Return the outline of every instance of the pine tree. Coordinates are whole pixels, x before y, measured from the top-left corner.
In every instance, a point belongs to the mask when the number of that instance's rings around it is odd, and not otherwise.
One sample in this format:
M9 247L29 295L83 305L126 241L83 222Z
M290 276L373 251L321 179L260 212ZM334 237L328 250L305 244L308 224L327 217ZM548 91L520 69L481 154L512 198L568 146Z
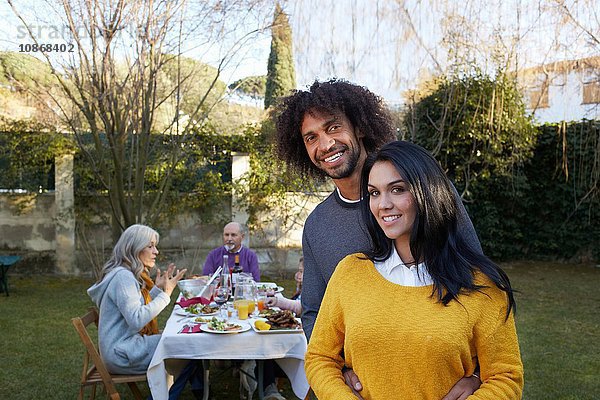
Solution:
M275 103L278 97L285 96L292 90L296 88L296 84L294 63L292 53L292 34L287 15L283 11L279 3L276 4L272 30L272 37L270 53L268 63L268 67L265 98L265 108L268 108Z

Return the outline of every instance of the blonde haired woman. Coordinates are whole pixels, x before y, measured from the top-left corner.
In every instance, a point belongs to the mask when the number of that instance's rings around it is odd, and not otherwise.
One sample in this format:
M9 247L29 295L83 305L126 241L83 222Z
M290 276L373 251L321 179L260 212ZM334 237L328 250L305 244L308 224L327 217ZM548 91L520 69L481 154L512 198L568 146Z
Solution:
M185 274L186 270L176 270L175 264L169 264L164 274L157 267L155 282L150 276L150 272L155 268L158 251L159 234L153 229L144 225L132 225L124 231L114 247L111 257L103 267L99 279L87 292L99 309L99 350L110 372L122 374L145 373L161 337L158 327L157 315L168 306L171 300L171 295L178 282ZM170 392L169 399L177 399L187 379L193 376L197 368L195 363L189 363L188 367L184 368Z

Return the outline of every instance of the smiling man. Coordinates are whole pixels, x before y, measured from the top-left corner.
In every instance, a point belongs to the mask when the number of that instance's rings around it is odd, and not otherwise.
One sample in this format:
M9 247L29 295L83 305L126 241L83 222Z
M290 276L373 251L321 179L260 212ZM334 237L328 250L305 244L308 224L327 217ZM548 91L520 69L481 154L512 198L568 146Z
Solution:
M391 116L380 98L365 88L342 80L334 80L324 82L315 81L307 91L297 91L279 104L277 112L277 151L280 158L306 178L322 179L328 177L332 179L336 187L332 194L316 207L305 222L302 239L304 262L304 272L301 298L303 311L302 318L304 332L309 340L328 283L337 265L345 256L371 248L368 232L360 217L360 173L367 155L396 138ZM475 377L467 377L460 380L443 400L464 399L480 386L480 380ZM464 207L460 211L458 228L466 230L468 237L480 248L479 241ZM362 387L352 371L347 371L345 377L348 384L355 390L360 391Z
M306 113L300 129L304 146L311 161L317 168L336 181L336 186L344 186L339 189L343 192L349 191L348 196L352 197L355 185L353 183L361 173L358 166L363 164L367 154L361 142L365 135L358 130L354 130L353 124L343 113L337 112L331 114L324 110L315 109Z

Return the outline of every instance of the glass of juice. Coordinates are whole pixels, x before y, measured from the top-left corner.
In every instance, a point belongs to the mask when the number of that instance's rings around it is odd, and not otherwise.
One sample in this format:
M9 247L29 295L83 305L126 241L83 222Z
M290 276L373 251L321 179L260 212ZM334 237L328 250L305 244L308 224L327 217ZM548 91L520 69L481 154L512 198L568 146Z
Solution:
M244 300L238 300L234 302L234 307L237 309L238 313L238 317L240 320L244 320L248 318L249 312L249 310L248 305L249 305L248 301Z
M259 295L257 301L257 307L259 312L265 309L266 305L266 295Z

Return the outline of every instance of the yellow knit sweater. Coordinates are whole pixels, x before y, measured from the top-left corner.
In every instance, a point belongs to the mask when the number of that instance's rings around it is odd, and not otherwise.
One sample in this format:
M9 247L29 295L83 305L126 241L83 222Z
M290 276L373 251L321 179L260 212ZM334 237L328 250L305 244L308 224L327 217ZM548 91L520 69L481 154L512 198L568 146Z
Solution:
M475 282L488 286L482 293L476 292L459 296L460 304L453 300L447 307L430 297L433 286L411 287L394 284L380 275L371 261L361 259L355 254L347 257L338 265L328 285L316 322L305 359L305 368L309 383L320 400L356 399L344 382L341 372L344 361L340 355L343 349L345 356L345 364L356 372L363 386L362 395L365 400L425 399L440 400L461 377L472 374L478 359L482 385L469 399L521 399L523 383L523 372L513 315L505 322L507 301L505 293L500 290L486 277L479 273Z

